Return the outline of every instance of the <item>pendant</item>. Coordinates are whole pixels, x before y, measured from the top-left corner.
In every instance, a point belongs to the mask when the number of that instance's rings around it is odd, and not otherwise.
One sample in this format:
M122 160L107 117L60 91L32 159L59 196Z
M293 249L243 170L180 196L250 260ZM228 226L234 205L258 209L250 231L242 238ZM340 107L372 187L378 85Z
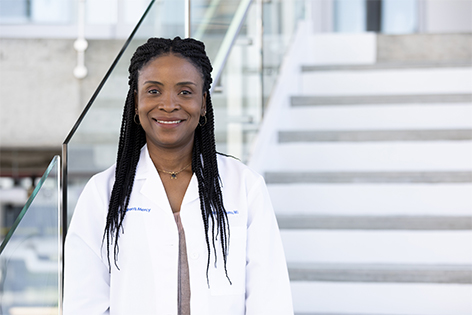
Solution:
M177 179L177 174L173 173L171 175L171 179Z

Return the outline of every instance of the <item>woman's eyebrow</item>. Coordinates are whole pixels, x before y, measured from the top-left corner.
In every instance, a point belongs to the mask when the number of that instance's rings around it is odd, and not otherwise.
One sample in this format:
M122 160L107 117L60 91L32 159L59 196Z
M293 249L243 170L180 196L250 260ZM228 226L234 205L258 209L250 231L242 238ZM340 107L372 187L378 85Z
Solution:
M143 84L143 85L150 84L164 85L164 84L158 81L145 81Z
M177 86L185 85L193 85L197 86L197 84L191 81L183 81L185 82L180 82L175 85L179 85Z
M188 85L193 85L197 86L197 84L191 81L184 81L183 82L179 82L175 85L179 86ZM143 83L143 85L150 84L154 84L161 85L163 86L164 84L158 81L156 81L148 80Z

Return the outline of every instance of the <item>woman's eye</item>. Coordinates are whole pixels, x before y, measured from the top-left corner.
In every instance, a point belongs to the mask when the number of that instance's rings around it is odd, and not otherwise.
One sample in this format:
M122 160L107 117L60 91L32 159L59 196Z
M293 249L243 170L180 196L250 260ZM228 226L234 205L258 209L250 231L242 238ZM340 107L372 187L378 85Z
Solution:
M192 93L190 91L184 90L180 92L180 94L185 95L189 95Z
M151 89L153 90L149 90L148 93L151 94L159 94L160 92L156 89Z

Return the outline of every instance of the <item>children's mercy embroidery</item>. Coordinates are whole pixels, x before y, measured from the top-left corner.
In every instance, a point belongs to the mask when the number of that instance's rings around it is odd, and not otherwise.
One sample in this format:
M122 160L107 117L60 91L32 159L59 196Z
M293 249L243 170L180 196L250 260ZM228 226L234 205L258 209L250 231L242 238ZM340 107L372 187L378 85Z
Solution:
M227 209L226 213L228 214L232 214L235 215L239 214L239 211L237 210L232 210L234 211L229 210L229 212ZM214 214L216 215L216 213L214 210L213 213Z
M149 212L152 210L149 208L133 207L129 207L131 208L127 208L127 211L138 211L145 212Z

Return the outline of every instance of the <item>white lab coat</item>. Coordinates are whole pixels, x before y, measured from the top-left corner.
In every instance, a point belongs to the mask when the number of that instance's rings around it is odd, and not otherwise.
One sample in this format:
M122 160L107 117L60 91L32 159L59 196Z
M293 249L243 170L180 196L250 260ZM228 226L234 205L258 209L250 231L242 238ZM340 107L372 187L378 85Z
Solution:
M177 314L179 238L177 226L161 180L151 160L146 146L144 146L138 163L134 185L119 241L118 270L114 263L112 244L110 248L111 274L108 267L106 241L102 244L109 200L114 180L114 167L96 175L88 182L79 200L66 238L65 261L64 315L120 314L131 315L160 314ZM212 246L208 288L206 273L207 261L207 248L200 208L197 178L192 177L181 206L181 219L185 234L189 265L192 315L264 315L288 315L293 313L289 279L280 236L275 216L263 178L233 158L218 156L218 164L222 185L223 200L230 224L230 241L227 268L232 286L225 276L219 239L215 242L217 257L216 268L214 262L214 252Z

